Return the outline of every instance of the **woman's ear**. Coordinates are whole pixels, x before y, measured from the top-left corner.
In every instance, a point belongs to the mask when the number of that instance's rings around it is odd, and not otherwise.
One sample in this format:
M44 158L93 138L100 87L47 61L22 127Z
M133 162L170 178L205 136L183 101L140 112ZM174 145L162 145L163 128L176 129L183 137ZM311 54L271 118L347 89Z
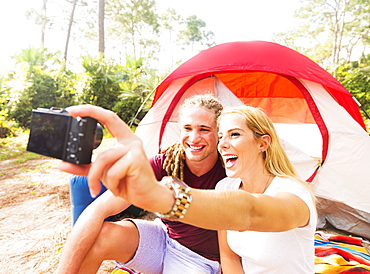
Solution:
M260 147L260 151L266 151L270 145L271 141L271 137L269 135L265 134L266 135L261 136L262 142L261 140Z

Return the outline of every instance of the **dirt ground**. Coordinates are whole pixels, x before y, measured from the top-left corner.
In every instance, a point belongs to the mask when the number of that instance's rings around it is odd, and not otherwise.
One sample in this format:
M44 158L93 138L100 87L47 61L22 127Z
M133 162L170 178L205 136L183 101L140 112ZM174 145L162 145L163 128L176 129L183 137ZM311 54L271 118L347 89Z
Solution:
M56 167L60 161L45 157L40 157L21 163L17 162L17 158L0 161L0 274L20 273L27 274L53 273L57 266L63 246L72 227L69 190L69 174L59 171ZM103 264L98 273L110 273L115 264L108 261ZM16 138L25 138L21 136Z

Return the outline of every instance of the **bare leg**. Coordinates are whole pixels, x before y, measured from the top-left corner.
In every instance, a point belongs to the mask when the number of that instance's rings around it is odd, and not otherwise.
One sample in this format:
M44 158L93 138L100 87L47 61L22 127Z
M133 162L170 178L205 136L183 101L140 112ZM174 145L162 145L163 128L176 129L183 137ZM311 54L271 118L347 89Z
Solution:
M104 260L115 260L123 262L127 262L133 258L138 247L139 241L139 234L135 224L130 221L121 221L112 223L110 222L105 222L98 237L83 260L79 273L81 274L96 273Z

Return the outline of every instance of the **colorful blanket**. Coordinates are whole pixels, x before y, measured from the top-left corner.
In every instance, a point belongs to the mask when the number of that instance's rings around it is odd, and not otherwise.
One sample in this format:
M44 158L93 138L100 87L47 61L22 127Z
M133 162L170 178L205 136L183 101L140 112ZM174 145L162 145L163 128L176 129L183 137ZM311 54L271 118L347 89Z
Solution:
M315 273L330 274L334 274L341 273L345 274L354 273L359 273L370 274L370 256L363 244L364 242L362 238L340 235L332 235L321 232L317 232L315 235Z
M315 274L360 274L370 274L370 257L369 253L363 245L364 241L362 238L343 235L334 235L328 234L318 231L315 235ZM139 273L129 269L124 268L120 269L116 268L111 274L134 274Z
M141 274L143 273L135 272L135 271L128 268L118 268L114 269L111 273L112 274Z

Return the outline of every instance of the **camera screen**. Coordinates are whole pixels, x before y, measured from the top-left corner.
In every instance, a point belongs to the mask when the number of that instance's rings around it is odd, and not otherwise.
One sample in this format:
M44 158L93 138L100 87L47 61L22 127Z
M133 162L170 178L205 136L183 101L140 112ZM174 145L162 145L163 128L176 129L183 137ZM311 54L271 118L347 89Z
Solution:
M68 131L70 120L71 120L69 116L61 115L57 115L50 113L43 113L33 112L32 116L30 137L27 149L29 151L48 156L55 158L62 159L64 156L65 143L68 139L66 135Z

